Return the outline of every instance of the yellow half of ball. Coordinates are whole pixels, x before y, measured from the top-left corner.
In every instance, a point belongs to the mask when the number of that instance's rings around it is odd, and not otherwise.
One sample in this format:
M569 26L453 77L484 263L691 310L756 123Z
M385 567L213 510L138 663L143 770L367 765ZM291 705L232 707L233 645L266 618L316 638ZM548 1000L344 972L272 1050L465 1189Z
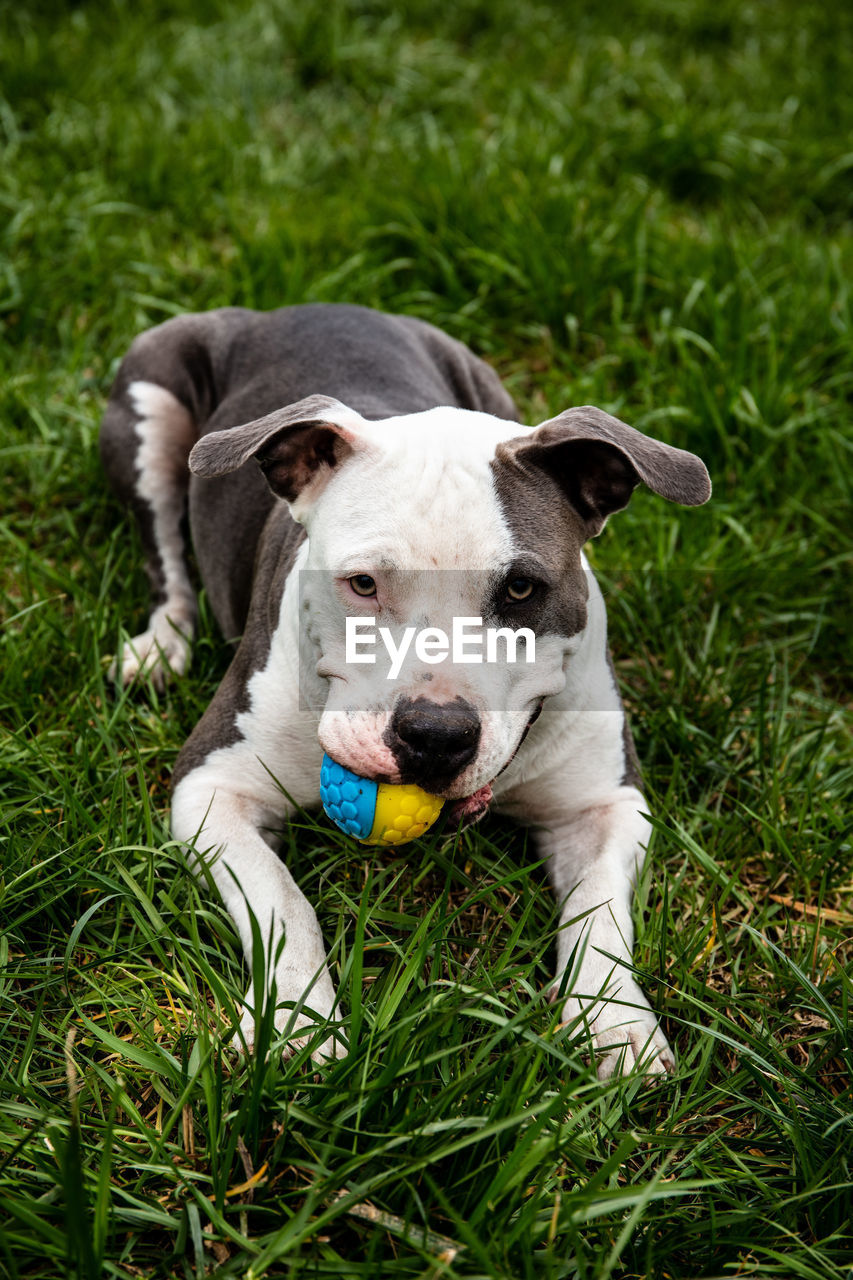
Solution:
M373 845L399 845L418 838L437 820L444 803L443 798L431 794L414 784L398 785L379 783L373 825L369 835L362 842Z

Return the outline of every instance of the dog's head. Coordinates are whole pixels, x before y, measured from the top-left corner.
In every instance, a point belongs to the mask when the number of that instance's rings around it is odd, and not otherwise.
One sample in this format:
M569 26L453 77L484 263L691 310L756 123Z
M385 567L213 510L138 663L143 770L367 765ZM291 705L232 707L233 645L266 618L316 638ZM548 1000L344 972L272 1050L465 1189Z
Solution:
M708 474L698 457L654 440L594 407L573 408L533 429L461 408L445 408L368 422L336 400L317 395L249 424L206 436L192 452L191 467L200 476L221 475L256 457L272 489L310 535L300 591L303 679L323 694L318 738L329 755L362 776L393 782L413 782L472 808L514 754L544 700L563 689L567 664L581 643L587 623L587 579L581 549L641 483L673 502L698 506L711 495Z

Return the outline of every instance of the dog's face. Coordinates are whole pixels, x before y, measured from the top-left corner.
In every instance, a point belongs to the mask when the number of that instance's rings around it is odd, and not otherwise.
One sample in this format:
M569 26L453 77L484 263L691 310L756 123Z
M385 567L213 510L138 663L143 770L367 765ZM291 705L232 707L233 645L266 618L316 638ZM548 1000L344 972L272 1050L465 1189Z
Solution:
M327 754L362 776L390 782L413 782L470 808L512 758L545 699L563 689L567 664L581 643L586 623L587 580L582 548L642 480L667 497L690 504L707 498L707 474L698 459L649 439L596 409L573 410L535 429L462 409L444 408L372 423L326 397L315 397L254 423L205 437L193 453L192 466L199 474L220 474L256 455L272 487L309 531L307 560L300 575L301 673L305 686L323 689L318 736Z
M515 525L514 512L503 503L493 474L498 446L518 435L518 425L459 409L442 409L362 426L351 456L330 476L318 496L300 509L309 535L308 558L301 585L305 622L319 674L328 681L328 691L318 733L325 752L361 775L381 780L411 782L453 799L467 798L492 781L513 755L543 699L563 688L563 664L585 621L585 578L580 563L581 539L568 531L537 546ZM533 661L522 637L511 651L504 636L496 639L490 656L487 636L501 628L534 632ZM347 650L347 619L363 619L358 645ZM452 655L455 631L459 661Z

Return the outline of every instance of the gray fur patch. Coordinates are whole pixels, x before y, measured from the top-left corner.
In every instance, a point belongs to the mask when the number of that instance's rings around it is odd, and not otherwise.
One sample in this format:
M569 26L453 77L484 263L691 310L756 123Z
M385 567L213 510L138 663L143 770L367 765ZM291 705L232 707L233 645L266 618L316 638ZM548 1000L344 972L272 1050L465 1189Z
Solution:
M587 618L588 586L581 559L584 531L583 523L556 482L537 468L527 466L511 443L498 445L491 467L497 496L517 550L517 557L502 578L506 579L514 574L531 578L539 584L531 600L502 608L495 603L489 612L501 625L530 626L538 636L549 634L571 637L584 629Z
M284 505L280 503L268 520L260 544L254 578L251 604L244 634L233 660L209 706L179 754L173 773L173 786L205 760L213 751L232 745L243 737L236 722L240 713L248 709L248 685L253 673L265 667L270 651L272 636L277 627L283 591L300 546L306 537L305 530L293 521Z

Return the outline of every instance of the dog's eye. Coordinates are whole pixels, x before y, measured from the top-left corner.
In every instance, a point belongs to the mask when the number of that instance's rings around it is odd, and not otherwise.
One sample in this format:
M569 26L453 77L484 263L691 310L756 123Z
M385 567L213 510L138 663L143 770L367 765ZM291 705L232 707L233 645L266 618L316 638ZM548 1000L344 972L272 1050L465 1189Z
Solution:
M365 598L374 597L377 591L375 580L369 574L357 574L350 577L348 581L354 592L358 595Z
M506 594L509 599L516 602L520 602L528 600L533 595L536 585L531 579L521 576L517 576L507 581L506 586Z

